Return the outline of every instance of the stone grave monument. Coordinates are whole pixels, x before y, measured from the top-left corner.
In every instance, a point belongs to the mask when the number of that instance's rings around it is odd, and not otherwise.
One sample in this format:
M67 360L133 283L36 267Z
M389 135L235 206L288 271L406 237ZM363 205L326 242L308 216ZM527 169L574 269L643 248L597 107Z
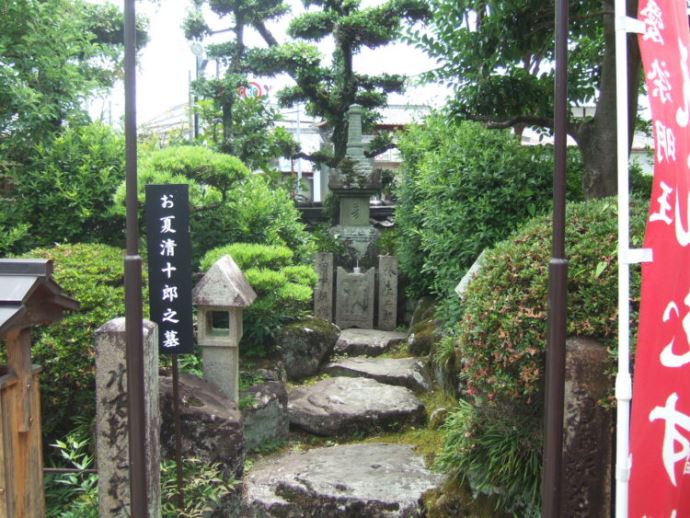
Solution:
M370 197L381 189L380 177L374 170L372 160L365 156L362 135L362 107L355 104L348 110L348 139L346 155L337 168L330 172L329 187L338 202L338 223L329 231L346 245L346 253L335 258L329 253L317 254L315 265L319 278L314 297L314 312L317 317L331 320L335 314L335 323L342 328L354 327L364 329L373 329L378 313L378 328L385 330L395 330L397 315L397 258L390 256L378 256L375 244L379 234L370 221ZM336 270L335 280L333 274L334 266ZM336 288L333 297L333 284Z
M374 303L375 269L371 268L362 274L357 266L354 272L348 273L343 267L337 267L337 279L336 324L342 329L353 327L371 330L374 326Z

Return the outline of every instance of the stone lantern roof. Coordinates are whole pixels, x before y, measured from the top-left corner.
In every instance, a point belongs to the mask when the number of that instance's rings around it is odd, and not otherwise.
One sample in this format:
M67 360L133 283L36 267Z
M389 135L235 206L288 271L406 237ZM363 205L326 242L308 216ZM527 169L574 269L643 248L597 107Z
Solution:
M62 313L66 310L76 310L79 306L78 302L68 297L60 287L52 278L52 261L45 259L0 259L0 338L12 329L24 328L35 325L52 323L62 318Z
M252 304L256 298L256 294L238 266L230 256L226 255L218 260L195 286L192 293L193 303L198 306L233 308L243 308Z

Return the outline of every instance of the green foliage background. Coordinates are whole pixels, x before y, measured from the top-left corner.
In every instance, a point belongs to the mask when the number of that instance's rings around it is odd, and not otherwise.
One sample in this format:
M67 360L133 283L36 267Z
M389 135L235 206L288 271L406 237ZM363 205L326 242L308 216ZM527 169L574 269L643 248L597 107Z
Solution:
M6 209L7 220L19 226L28 226L20 242L11 243L11 247L16 250L67 242L96 242L117 244L123 241L124 218L110 214L106 210L112 203L113 194L124 178L124 139L110 128L101 124L96 123L83 126L70 127L47 145L37 144L32 161L12 176L12 184Z
M257 294L257 298L253 304L244 310L244 332L240 346L243 355L262 357L269 356L275 352L275 338L284 325L306 316L311 308L312 294L317 278L313 265L297 264L293 252L284 246L235 243L210 250L201 261L201 270L206 271L219 259L225 255L231 256L243 272L249 283Z
M27 257L50 259L54 261L54 279L68 295L81 303L77 311L66 314L64 319L54 324L36 329L33 335L32 357L35 363L42 366L41 387L42 425L45 446L63 437L83 420L95 416L95 352L93 348L94 331L110 320L124 315L123 253L120 249L100 244L66 244L50 248L38 248L27 253ZM146 300L146 277L144 277L144 300Z
M271 183L271 179L263 175L251 174L237 157L215 152L200 146L176 146L150 152L141 158L138 193L140 203L144 204L144 185L148 183L160 184L169 183L188 184L190 192L190 221L193 259L196 264L212 248L235 242L247 242L288 246L300 258L308 257L312 252L313 246L309 235L301 222L299 213L286 190ZM114 214L124 214L125 187L122 183L116 192Z
M409 295L416 297L430 293L442 298L448 296L483 249L503 239L530 217L548 211L551 205L553 164L551 147L523 146L508 132L483 129L481 125L469 122L451 123L440 113L427 118L424 125L410 127L400 138L399 146L404 160L401 172L396 211L397 250L401 268L409 280ZM569 164L568 199L582 199L579 183L580 166L577 156L571 155Z

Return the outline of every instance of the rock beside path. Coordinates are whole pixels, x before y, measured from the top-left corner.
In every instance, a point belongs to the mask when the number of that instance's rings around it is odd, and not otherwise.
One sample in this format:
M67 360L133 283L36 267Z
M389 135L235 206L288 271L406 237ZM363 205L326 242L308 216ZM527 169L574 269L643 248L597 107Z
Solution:
M356 357L346 359L328 364L325 368L326 372L334 376L364 377L373 379L381 383L406 387L416 392L423 392L431 390L431 380L422 360L417 358L402 358L398 359L386 358L370 358Z
M406 340L408 334L394 331L386 331L370 329L364 329L350 328L342 331L335 345L335 350L336 354L344 354L350 356L356 356L360 355L375 356L382 354L392 347Z
M179 380L179 387L183 458L193 457L211 463L219 463L224 474L238 478L242 476L245 457L245 448L242 417L237 405L214 385L200 378L181 372ZM172 381L171 377L160 377L160 398L161 424L160 441L162 458L175 459L174 405Z
M267 445L288 441L289 421L287 411L287 391L284 383L280 376L279 369L260 369L255 372L261 378L260 382L240 392L240 402L244 403L241 410L244 422L244 439L247 450L255 450Z
M313 318L290 324L283 329L280 336L280 348L282 359L289 380L299 380L317 374L321 366L328 361L338 338L339 328L334 324L322 319Z
M367 378L336 377L323 380L315 384L301 387L290 392L288 400L288 409L290 424L317 435L330 436L373 431L390 427L394 425L413 425L422 424L425 419L425 408L410 389L383 384Z
M286 517L321 518L390 518L401 517L408 518L425 516L422 499L425 493L441 485L440 476L431 472L424 467L422 460L409 445L370 443L312 449L306 452L293 452L279 457L263 459L256 463L245 480L245 491L242 516L251 518Z

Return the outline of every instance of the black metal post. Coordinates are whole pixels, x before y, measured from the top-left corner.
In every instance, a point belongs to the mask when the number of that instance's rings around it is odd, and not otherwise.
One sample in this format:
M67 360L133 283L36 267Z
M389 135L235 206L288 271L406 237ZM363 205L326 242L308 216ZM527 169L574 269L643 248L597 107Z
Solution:
M561 503L563 425L566 323L567 309L567 275L568 263L565 257L565 196L566 174L567 71L568 8L566 0L556 0L555 29L556 63L554 117L555 140L554 144L555 162L553 186L554 191L553 238L552 258L549 265L549 323L546 359L546 388L542 488L542 518L554 518L560 516Z
M182 436L180 410L179 383L178 354L172 354L172 372L173 394L174 425L175 433L175 451L176 467L177 487L178 509L182 515L184 511L183 471L182 460Z
M142 261L138 251L137 186L136 78L136 21L134 0L125 0L124 40L125 44L125 125L126 167L126 256L124 261L125 273L125 322L127 344L128 416L129 441L131 517L148 517L145 442L145 404L143 358L143 318L141 284L142 280Z

